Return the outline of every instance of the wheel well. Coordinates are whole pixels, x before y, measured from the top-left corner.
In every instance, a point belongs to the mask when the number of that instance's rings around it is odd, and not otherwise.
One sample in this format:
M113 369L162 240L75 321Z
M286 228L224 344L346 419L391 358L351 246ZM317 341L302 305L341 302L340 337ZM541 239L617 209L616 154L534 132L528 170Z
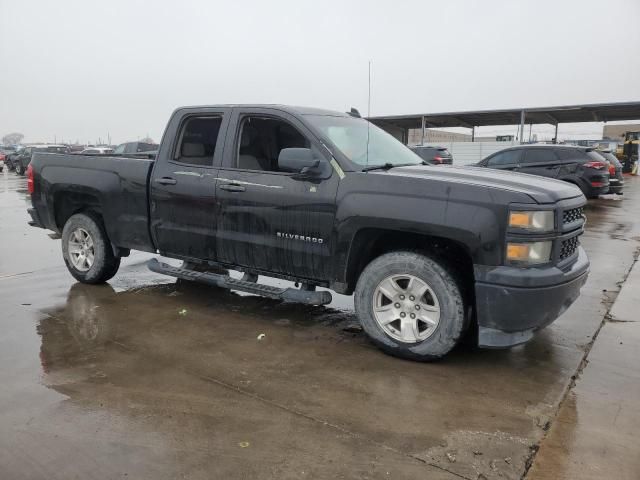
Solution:
M352 293L362 270L374 259L381 255L392 251L403 250L418 250L434 254L445 261L448 265L454 269L456 274L465 284L461 286L467 294L472 295L474 278L472 257L466 248L458 242L446 238L405 232L371 228L361 230L357 233L351 246L347 269L347 276L348 292Z
M574 185L580 188L582 188L581 186L581 182L582 180L577 178L573 178L569 177L570 178L563 178L559 179L561 180Z
M586 191L588 187L586 184L588 182L581 180L583 179L571 178L563 178L562 180L566 182L574 185L580 189L582 193L586 195Z
M102 211L100 203L96 196L88 193L66 192L58 192L54 197L54 204L56 225L61 232L67 220L74 214L82 212L92 212L102 217Z

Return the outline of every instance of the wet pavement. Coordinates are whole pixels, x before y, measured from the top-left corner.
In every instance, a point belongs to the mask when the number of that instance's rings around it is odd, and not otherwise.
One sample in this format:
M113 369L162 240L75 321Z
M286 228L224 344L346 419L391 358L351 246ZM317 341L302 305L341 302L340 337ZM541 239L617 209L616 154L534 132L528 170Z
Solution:
M565 399L549 433L542 443L528 478L543 480L568 480L572 479L591 480L610 478L618 480L637 480L640 476L640 446L638 442L640 427L640 417L638 410L640 395L640 368L637 363L640 356L640 278L640 262L636 261L590 351L574 387Z
M134 478L138 479L190 478L341 478L518 479L526 472L543 437L548 441L560 405L568 406L568 388L584 366L584 360L640 244L640 181L629 179L624 198L592 200L587 208L588 226L582 241L592 261L592 272L579 300L558 320L525 345L507 351L489 351L460 346L443 361L431 364L414 363L386 356L370 344L357 326L350 298L336 295L329 308L293 305L181 282L149 272L144 265L151 255L133 252L109 285L94 287L77 284L63 266L59 240L48 239L46 231L28 227L26 181L12 173L0 174L0 401L0 479Z

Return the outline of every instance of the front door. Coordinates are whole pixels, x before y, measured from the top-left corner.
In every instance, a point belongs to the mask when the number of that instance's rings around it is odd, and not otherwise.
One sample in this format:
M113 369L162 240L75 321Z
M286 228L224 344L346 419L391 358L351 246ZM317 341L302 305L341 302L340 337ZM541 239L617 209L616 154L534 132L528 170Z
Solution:
M509 171L514 171L518 169L521 156L521 149L514 149L508 150L501 151L488 158L486 162L486 167Z
M230 109L221 109L210 112L184 116L174 130L176 137L174 145L162 147L156 160L151 181L151 228L155 243L162 254L173 257L209 260L215 260L216 242L216 232L215 211L217 167L222 153L226 128L229 116Z
M275 109L236 109L230 127L236 131L225 147L223 165L220 171L216 191L218 206L217 222L218 236L218 255L221 262L301 278L317 279L325 278L330 266L335 216L335 200L339 179L312 133L293 116ZM312 179L298 179L292 172L282 171L278 162L281 151L286 148L311 149L320 161L319 171L323 172Z

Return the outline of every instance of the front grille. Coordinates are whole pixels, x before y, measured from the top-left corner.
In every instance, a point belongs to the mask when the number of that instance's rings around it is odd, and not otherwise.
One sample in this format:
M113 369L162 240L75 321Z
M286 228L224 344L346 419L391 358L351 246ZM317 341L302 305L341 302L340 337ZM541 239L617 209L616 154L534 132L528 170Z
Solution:
M576 236L571 238L563 240L561 243L559 259L562 260L566 259L572 256L576 251L579 245L579 238L580 237Z
M566 225L575 222L583 217L583 207L580 207L571 209L563 211L563 225Z

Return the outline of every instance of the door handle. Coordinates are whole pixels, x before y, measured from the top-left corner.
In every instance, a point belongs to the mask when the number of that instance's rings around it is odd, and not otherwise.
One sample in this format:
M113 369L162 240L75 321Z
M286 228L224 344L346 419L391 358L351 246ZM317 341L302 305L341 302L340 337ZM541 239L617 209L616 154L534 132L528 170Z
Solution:
M237 184L230 183L228 184L223 184L218 187L222 190L223 190L231 192L243 192L246 190L244 186Z
M173 185L177 184L177 180L169 177L164 177L156 179L155 178L155 182L162 185Z

